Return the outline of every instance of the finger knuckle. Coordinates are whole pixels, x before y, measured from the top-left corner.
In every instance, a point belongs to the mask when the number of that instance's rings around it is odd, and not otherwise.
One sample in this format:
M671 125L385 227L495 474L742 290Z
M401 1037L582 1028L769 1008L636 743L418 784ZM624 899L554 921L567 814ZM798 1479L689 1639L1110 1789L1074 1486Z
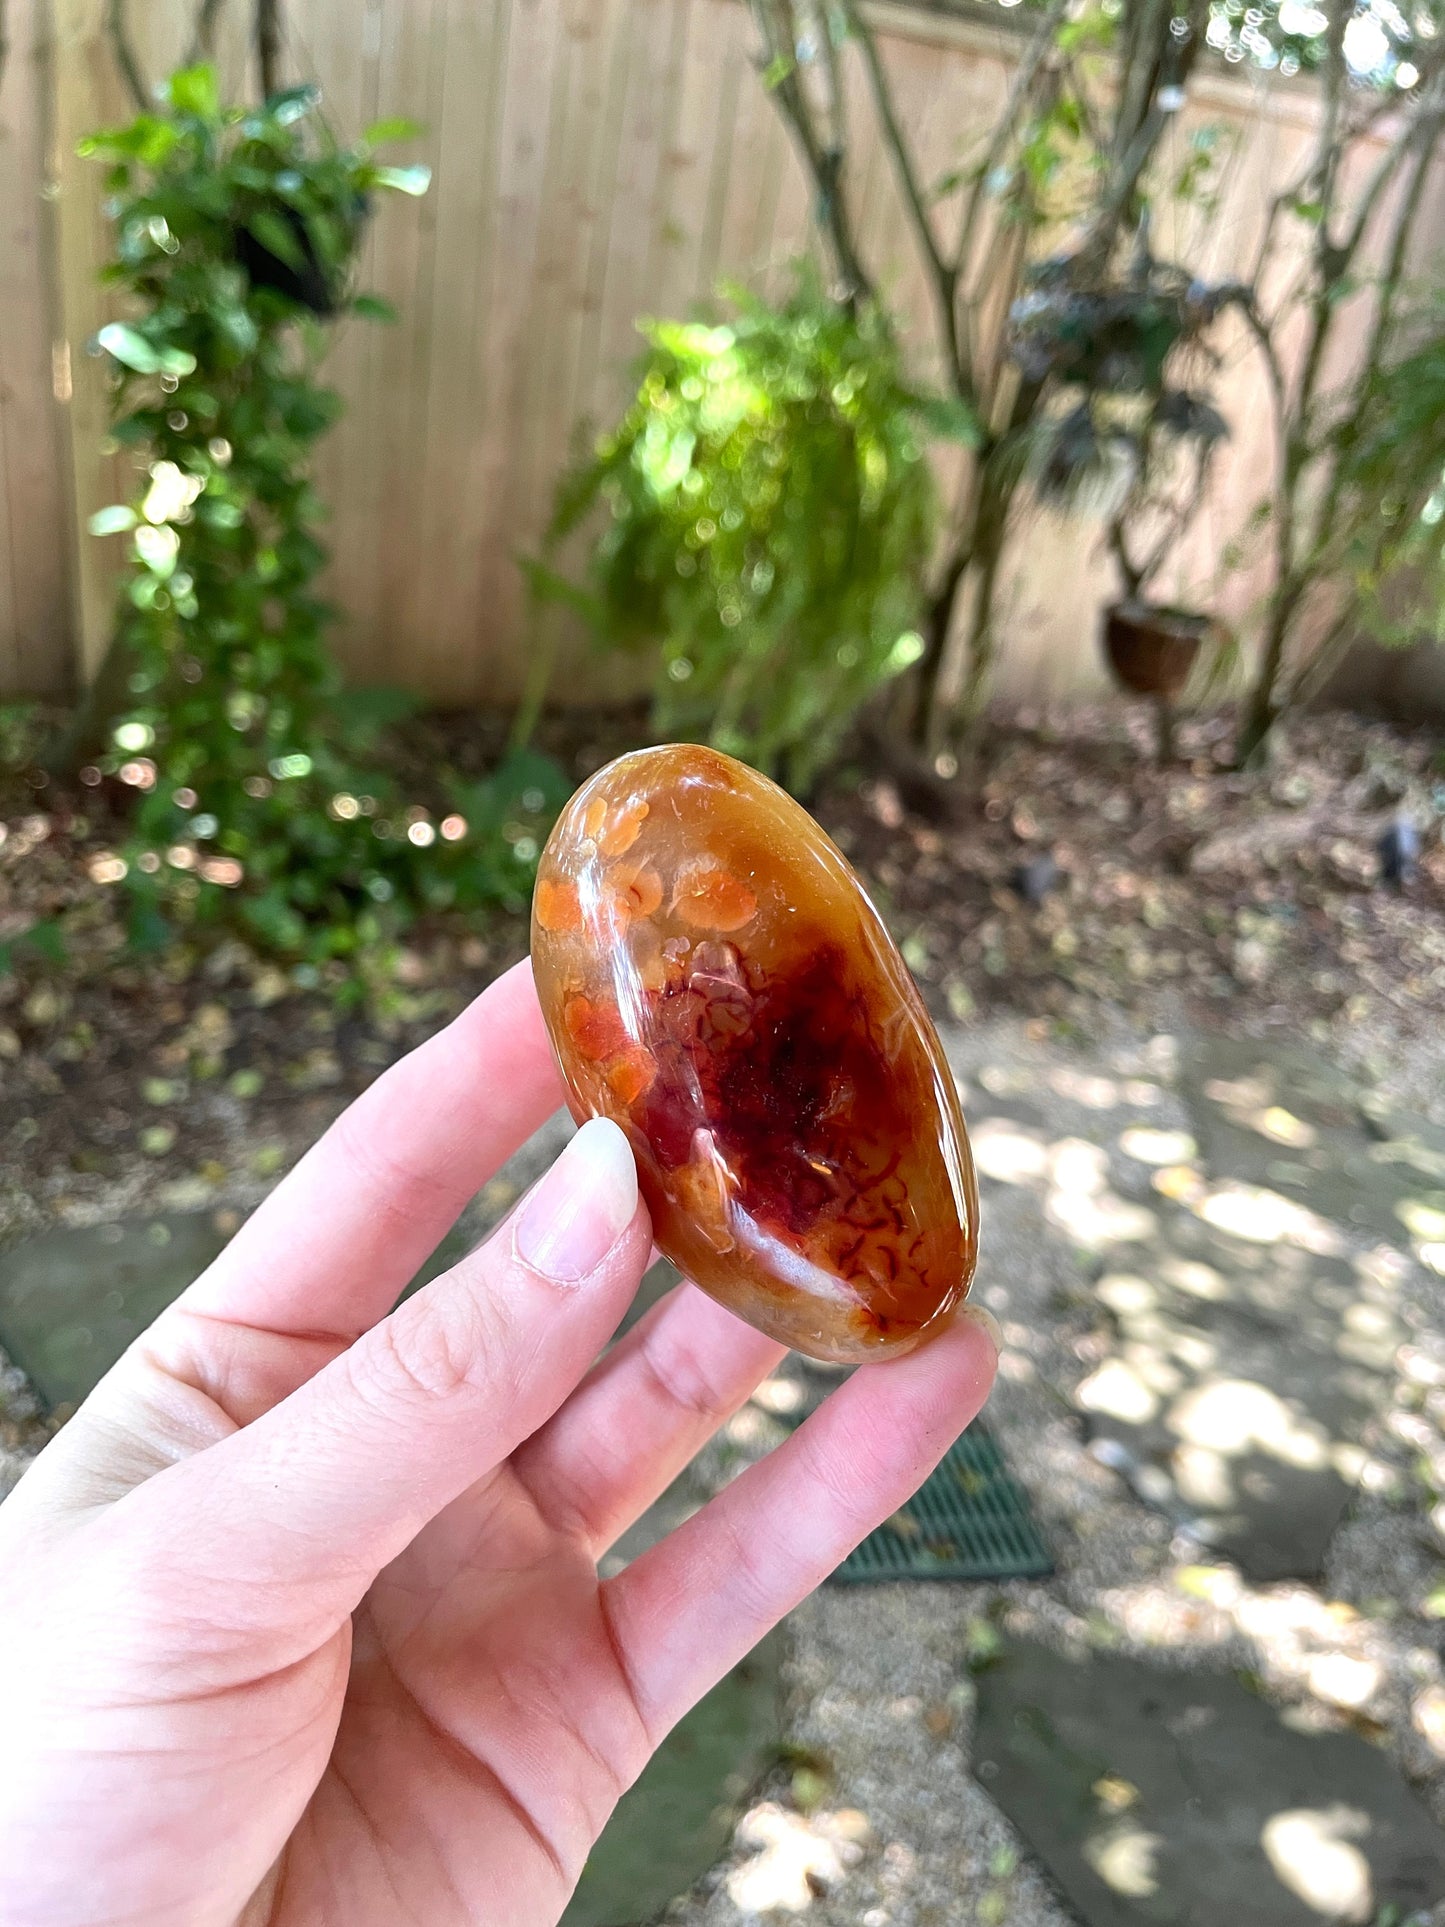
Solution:
M421 1403L447 1403L471 1392L486 1382L495 1342L479 1304L466 1296L445 1304L414 1304L393 1315L376 1327L355 1368L360 1390L384 1408Z

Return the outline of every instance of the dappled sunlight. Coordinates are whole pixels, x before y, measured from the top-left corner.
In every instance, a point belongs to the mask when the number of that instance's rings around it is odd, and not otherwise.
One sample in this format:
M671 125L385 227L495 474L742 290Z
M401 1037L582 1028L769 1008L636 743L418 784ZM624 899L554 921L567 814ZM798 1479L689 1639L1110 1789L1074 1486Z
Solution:
M1361 1709L1371 1701L1384 1684L1384 1672L1378 1661L1344 1652L1334 1651L1317 1654L1310 1659L1305 1670L1305 1682L1314 1696L1332 1705L1351 1710Z
M1151 1178L1152 1188L1162 1196L1173 1202L1194 1206L1207 1194L1208 1187L1202 1171L1194 1164L1170 1164L1155 1170Z
M837 1887L861 1859L870 1831L866 1815L855 1809L816 1812L811 1815L790 1811L771 1801L754 1806L740 1821L735 1838L740 1846L754 1850L752 1856L727 1875L727 1892L734 1905L745 1914L806 1912L818 1897Z
M1143 1126L1131 1126L1122 1132L1119 1139L1120 1147L1126 1155L1151 1166L1187 1164L1197 1156L1198 1146L1193 1136L1186 1131L1157 1129Z
M1222 1273L1212 1266L1199 1261L1170 1257L1161 1264L1158 1274L1166 1283L1189 1296L1208 1302L1216 1303L1230 1299L1233 1295Z
M1110 1417L1130 1425L1145 1425L1157 1416L1162 1401L1122 1358L1109 1360L1082 1382L1075 1394L1075 1401L1082 1409Z
M1108 1157L1102 1147L1078 1138L1064 1138L1052 1147L1050 1166L1051 1186L1045 1209L1047 1219L1083 1249L1095 1250L1114 1244L1144 1240L1157 1231L1158 1222L1152 1211L1121 1199L1108 1185Z
M1222 1379L1203 1384L1181 1397L1170 1409L1167 1420L1170 1430L1188 1444L1228 1458L1259 1451L1302 1469L1317 1469L1328 1463L1329 1437L1322 1427L1301 1417L1290 1404L1264 1385L1241 1379Z
M1188 1503L1199 1508L1223 1512L1235 1502L1236 1496L1227 1456L1211 1446L1184 1443L1174 1455L1174 1476L1177 1489Z
M1340 1256L1346 1251L1344 1239L1337 1228L1317 1213L1269 1188L1228 1181L1208 1190L1192 1207L1204 1222L1234 1237L1260 1244L1286 1243L1320 1256Z
M1279 1105L1270 1105L1259 1110L1243 1113L1238 1121L1270 1141L1295 1149L1310 1149L1319 1141L1316 1128Z
M1415 1696L1411 1708L1411 1724L1438 1759L1445 1759L1445 1688L1437 1684L1429 1687Z
M1155 1871L1159 1852L1164 1844L1162 1836L1148 1831L1132 1821L1119 1820L1083 1843L1084 1856L1099 1878L1116 1892L1133 1899L1145 1899L1158 1892L1159 1882Z
M1281 1812L1269 1818L1261 1832L1261 1845L1275 1875L1289 1891L1327 1921L1357 1923L1370 1919L1374 1905L1373 1879L1367 1857L1354 1842L1370 1834L1370 1817L1358 1809L1339 1804L1326 1809L1296 1809Z
M1004 1119L985 1117L970 1134L976 1167L982 1175L1006 1184L1026 1184L1041 1180L1049 1168L1048 1145L1041 1135Z

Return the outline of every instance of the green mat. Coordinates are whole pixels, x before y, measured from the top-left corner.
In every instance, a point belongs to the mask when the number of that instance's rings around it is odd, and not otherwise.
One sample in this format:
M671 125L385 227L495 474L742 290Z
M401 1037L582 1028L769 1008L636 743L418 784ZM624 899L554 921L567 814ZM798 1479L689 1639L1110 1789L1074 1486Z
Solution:
M835 1583L856 1583L909 1579L990 1580L1048 1576L1054 1565L1031 1510L1026 1493L1012 1475L997 1443L982 1425L975 1423L950 1451L913 1498L859 1546L833 1575Z

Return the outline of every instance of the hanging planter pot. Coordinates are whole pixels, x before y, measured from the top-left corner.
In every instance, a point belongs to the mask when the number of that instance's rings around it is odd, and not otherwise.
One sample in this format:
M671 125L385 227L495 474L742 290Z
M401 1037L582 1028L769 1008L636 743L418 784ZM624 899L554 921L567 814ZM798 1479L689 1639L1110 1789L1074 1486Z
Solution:
M1104 653L1117 682L1129 692L1173 701L1183 693L1195 668L1202 646L1214 628L1213 618L1205 614L1136 600L1126 600L1108 606L1103 613L1102 638Z
M367 197L358 197L346 212L344 260L328 263L319 253L309 225L298 210L284 201L254 210L245 222L234 230L234 257L255 287L266 287L323 318L336 314L341 307L349 265L355 256L370 209ZM339 229L343 223L333 214L331 226Z
M1159 762L1171 761L1174 755L1173 706L1191 681L1205 643L1218 633L1214 618L1200 612L1153 604L1140 599L1127 599L1108 606L1103 613L1101 638L1104 654L1117 683L1128 692L1153 699L1156 707Z

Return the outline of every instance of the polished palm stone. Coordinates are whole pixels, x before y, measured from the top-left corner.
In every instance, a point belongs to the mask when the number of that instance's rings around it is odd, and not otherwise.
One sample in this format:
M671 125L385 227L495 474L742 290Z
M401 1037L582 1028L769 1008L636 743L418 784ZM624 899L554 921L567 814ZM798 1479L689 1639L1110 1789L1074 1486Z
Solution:
M861 1361L909 1350L936 1328L968 1288L976 1257L977 1186L953 1077L910 974L851 868L810 816L775 784L713 749L677 744L622 756L594 776L570 801L543 852L533 904L532 951L539 998L576 1117L611 1116L629 1135L659 1249L702 1288L760 1329L820 1360Z

